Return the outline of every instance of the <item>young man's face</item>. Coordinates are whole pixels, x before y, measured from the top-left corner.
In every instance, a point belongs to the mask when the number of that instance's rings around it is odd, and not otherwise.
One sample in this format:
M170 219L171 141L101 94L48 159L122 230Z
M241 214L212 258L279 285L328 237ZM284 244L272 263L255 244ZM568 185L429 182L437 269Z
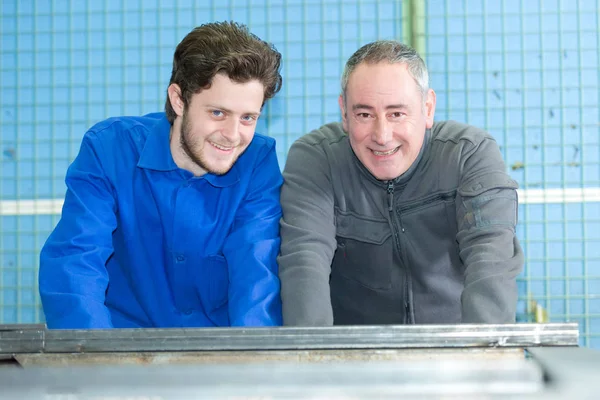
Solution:
M366 168L379 180L393 180L406 172L416 159L422 146L426 129L431 128L435 109L435 94L430 88L424 101L418 85L408 71L406 64L381 62L374 64L360 63L351 74L348 81L345 102L341 95L339 101L343 119L343 127L349 135L350 143L354 152Z
M229 171L237 159L245 150L253 138L264 97L264 86L257 80L241 83L234 82L225 75L217 74L213 79L211 86L192 96L187 108L178 102L180 96L173 96L171 91L179 92L177 84L169 86L169 94L172 106L178 116L173 126L173 135L171 145L173 156L178 166L199 175L207 172L222 175Z

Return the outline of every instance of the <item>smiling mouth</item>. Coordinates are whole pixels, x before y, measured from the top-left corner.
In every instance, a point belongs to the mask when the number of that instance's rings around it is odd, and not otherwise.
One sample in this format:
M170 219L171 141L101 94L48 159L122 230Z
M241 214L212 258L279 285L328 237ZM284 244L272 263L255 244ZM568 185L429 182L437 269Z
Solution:
M402 146L398 146L388 151L381 151L371 150L375 156L387 156L395 154L400 148Z
M228 152L234 149L234 147L231 147L225 146L212 142L209 141L209 144L219 150L226 152Z

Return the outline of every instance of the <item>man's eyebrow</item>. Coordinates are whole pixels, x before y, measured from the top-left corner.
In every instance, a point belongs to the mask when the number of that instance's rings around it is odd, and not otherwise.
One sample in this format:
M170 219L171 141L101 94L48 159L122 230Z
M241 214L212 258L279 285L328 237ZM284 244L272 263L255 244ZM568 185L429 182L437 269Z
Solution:
M353 105L352 109L353 111L359 109L374 110L374 107L369 105L358 103L360 104L357 104ZM392 104L385 107L386 110L393 109L408 109L408 106L405 104Z
M208 109L215 109L220 110L226 113L232 114L234 112L230 109L214 104L209 104L205 107ZM246 115L259 116L261 115L261 111L248 111L241 114Z
M359 109L364 109L373 110L374 108L374 107L364 104L357 103L359 104L353 104L352 109L353 111Z
M408 106L405 104L401 104L402 103L398 104L394 104L386 106L386 109L408 109Z

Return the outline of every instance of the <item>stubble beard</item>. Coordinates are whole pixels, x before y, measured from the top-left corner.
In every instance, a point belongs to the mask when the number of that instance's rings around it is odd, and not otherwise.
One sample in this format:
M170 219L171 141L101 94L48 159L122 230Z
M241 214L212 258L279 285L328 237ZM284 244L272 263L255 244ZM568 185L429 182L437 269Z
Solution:
M217 175L224 175L229 171L237 160L239 154L235 155L228 167L225 169L218 169L212 168L204 157L203 148L199 148L190 143L189 138L191 129L189 121L186 114L183 115L180 136L180 146L188 157L198 166L208 173L211 173ZM197 151L194 151L194 147Z

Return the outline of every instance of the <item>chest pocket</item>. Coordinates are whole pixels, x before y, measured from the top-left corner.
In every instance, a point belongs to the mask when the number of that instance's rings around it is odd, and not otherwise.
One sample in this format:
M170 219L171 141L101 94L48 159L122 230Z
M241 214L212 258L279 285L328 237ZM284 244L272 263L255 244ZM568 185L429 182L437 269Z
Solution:
M201 258L199 263L190 265L188 269L187 284L191 286L192 284L197 296L190 296L190 300L195 299L199 300L200 304L193 302L193 309L198 309L198 305L203 309L207 317L212 320L216 326L224 326L228 325L228 310L226 306L228 302L228 290L229 286L228 267L226 259L220 254Z
M379 220L362 217L347 213L338 212L336 216L336 229L337 247L332 264L332 279L335 279L338 275L353 280L370 289L389 289L391 285L391 276L393 261L393 247L391 231L388 221L384 219Z

